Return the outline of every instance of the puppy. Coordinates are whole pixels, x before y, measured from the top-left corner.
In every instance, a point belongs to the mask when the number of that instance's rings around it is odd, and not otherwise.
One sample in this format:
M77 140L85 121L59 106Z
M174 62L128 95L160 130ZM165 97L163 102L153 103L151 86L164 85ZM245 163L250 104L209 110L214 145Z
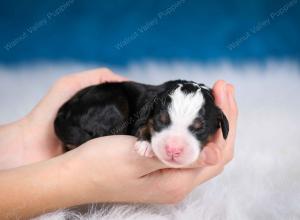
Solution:
M172 167L181 167L186 166L194 162L199 156L201 150L205 145L213 134L221 127L224 139L226 139L229 131L229 125L226 117L222 111L215 105L213 95L211 90L203 84L196 83L191 81L176 80L174 81L169 81L157 86L149 85L133 82L122 82L106 83L89 87L82 90L76 94L60 108L54 123L55 131L58 137L64 144L67 150L70 150L93 138L110 135L132 135L137 137L137 141L135 145L136 151L141 155L150 157L154 155L164 163Z

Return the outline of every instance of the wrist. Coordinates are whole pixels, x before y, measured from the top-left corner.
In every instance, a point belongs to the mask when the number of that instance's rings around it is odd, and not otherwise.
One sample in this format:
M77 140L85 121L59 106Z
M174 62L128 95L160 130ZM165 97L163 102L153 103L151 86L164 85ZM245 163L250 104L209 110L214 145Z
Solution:
M109 202L109 201L105 196L109 194L107 185L108 179L105 179L105 173L99 170L94 170L95 168L93 162L82 148L83 147L78 148L70 151L59 157L62 159L60 167L62 168L62 175L68 177L69 182L68 183L72 190L66 190L65 192L69 197L73 197L73 201L77 204L72 205L77 205L90 203Z
M117 165L110 162L109 158L113 158L113 155L105 151L98 154L95 148L100 149L107 146L108 143L102 137L102 141L96 140L88 142L77 148L64 154L65 160L64 165L65 163L64 171L73 182L72 184L75 190L76 196L81 199L76 202L83 203L117 202L121 202L122 193L124 193L124 188L119 186L123 178L118 178L118 175L122 175L122 171L120 169L127 173L125 168L116 169ZM125 175L123 185L127 181L128 176ZM113 141L110 139L110 144L114 145Z
M83 204L92 203L95 201L93 199L94 193L92 181L90 181L89 174L90 170L86 170L80 160L80 156L76 150L72 150L60 156L55 158L55 168L58 172L57 175L62 181L59 182L60 186L60 190L59 194L66 198L65 202L64 207L68 207L75 206Z
M0 172L0 182L1 196L8 199L0 201L0 210L6 210L5 214L0 212L0 218L3 219L15 217L19 219L27 219L41 214L59 209L70 207L91 202L83 190L86 188L80 178L77 177L82 175L74 171L68 157L60 156L49 160L21 167ZM30 202L26 202L29 198Z
M0 170L3 169L7 169L17 167L22 165L23 163L23 133L24 133L22 120L18 121L3 125L0 126L0 156L1 154L0 161Z

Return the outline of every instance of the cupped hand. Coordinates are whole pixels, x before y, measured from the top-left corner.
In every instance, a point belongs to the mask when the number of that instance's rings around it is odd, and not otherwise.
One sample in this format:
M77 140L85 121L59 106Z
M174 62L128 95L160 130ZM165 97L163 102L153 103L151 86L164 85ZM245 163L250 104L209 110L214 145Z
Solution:
M82 198L86 198L86 202L131 202L154 203L175 203L181 200L198 185L216 176L223 170L225 165L233 158L233 151L235 139L237 118L237 107L234 98L234 90L232 85L227 84L223 81L219 81L214 85L213 90L216 100L216 104L221 108L228 118L230 129L226 142L219 130L211 141L204 149L201 154L199 161L188 168L182 169L171 169L167 167L155 158L148 158L139 156L134 150L133 146L137 138L129 136L112 136L97 138L86 143L74 150L69 152L64 155L67 159L68 169L68 173L72 175L71 180L77 182L77 190ZM77 179L80 174L79 181Z
M21 142L22 150L22 162L18 165L23 165L43 160L49 159L62 153L63 153L62 145L56 136L54 130L53 122L56 116L57 112L61 105L74 95L75 93L84 88L89 86L105 82L114 81L123 81L127 79L118 75L105 68L97 69L86 71L75 74L67 75L58 80L52 87L47 94L30 113L21 120L17 122L18 126L21 127L22 138Z

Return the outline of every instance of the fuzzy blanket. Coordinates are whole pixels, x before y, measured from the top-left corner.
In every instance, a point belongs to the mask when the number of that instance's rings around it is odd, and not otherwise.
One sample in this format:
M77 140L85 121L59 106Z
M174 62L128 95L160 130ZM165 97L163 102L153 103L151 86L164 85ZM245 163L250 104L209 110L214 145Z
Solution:
M62 210L42 216L36 219L100 219L107 220L116 219L187 220L192 219L212 220L283 219L300 219L300 100L300 67L298 63L285 61L277 62L271 61L261 65L250 63L237 66L225 62L216 64L206 65L191 63L174 63L170 64L156 63L148 63L131 65L123 69L113 69L117 72L124 74L133 80L150 83L156 83L179 78L192 80L212 85L215 80L224 79L235 84L240 113L235 155L234 160L229 164L221 175L195 189L184 201L176 205L108 205L89 206L86 211ZM0 98L1 102L0 115L0 123L8 122L16 119L28 112L45 93L51 84L60 76L66 73L82 70L93 67L74 63L62 64L53 64L45 63L27 66L11 67L0 66Z

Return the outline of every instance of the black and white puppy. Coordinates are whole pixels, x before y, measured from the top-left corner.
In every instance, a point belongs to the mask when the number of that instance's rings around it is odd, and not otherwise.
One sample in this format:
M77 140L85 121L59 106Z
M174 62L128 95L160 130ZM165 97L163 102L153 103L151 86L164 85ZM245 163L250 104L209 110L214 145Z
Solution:
M55 122L55 131L57 135L64 144L68 150L72 149L93 138L110 135L132 135L138 138L135 147L138 153L145 156L156 156L163 162L172 167L180 167L188 165L194 162L199 156L201 150L205 145L211 136L221 127L225 140L228 134L229 128L227 118L219 108L215 105L213 95L211 90L203 84L199 84L191 81L176 80L167 82L157 86L142 84L134 82L124 82L106 83L86 88L80 91L76 94L59 109Z

